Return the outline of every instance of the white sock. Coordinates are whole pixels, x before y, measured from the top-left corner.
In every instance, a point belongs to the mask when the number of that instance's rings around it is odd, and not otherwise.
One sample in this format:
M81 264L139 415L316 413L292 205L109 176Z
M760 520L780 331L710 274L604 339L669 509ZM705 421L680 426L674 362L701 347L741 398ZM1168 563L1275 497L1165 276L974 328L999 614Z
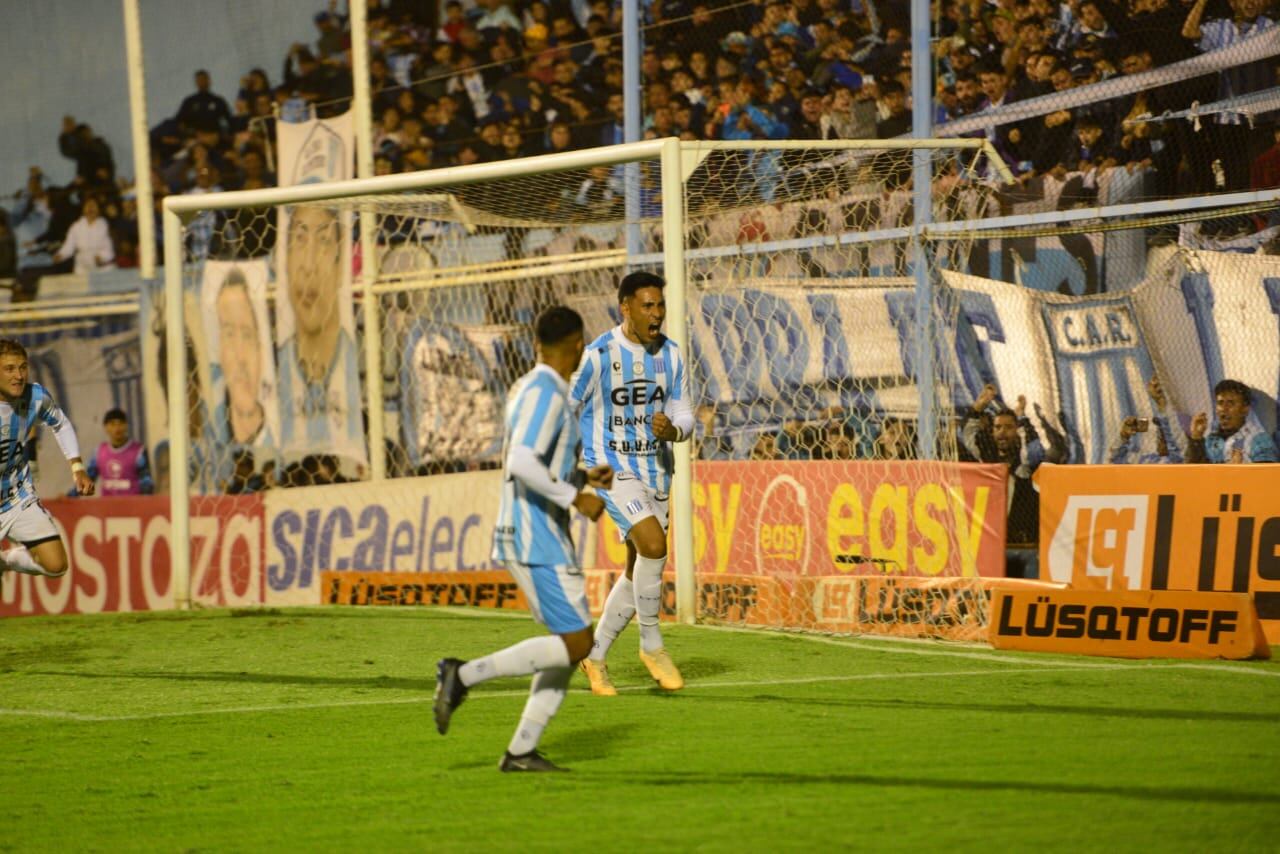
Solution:
M559 635L548 635L528 639L489 655L466 662L458 671L463 685L468 687L494 678L525 675L555 668L567 668L570 663L568 651Z
M0 558L8 569L22 573L32 575L51 577L55 577L46 572L35 560L28 549L22 546L17 546L0 554Z
M659 617L662 593L662 571L666 561L665 557L653 559L637 555L633 573L635 593L635 608L639 624L641 649L646 652L654 652L663 648L664 644L659 627Z
M543 669L534 676L530 693L517 728L508 746L508 752L514 755L526 754L535 749L546 726L562 704L573 671L570 666Z
M633 582L624 574L617 579L607 598L595 631L593 646L589 656L594 661L604 661L612 644L629 623L636 612Z

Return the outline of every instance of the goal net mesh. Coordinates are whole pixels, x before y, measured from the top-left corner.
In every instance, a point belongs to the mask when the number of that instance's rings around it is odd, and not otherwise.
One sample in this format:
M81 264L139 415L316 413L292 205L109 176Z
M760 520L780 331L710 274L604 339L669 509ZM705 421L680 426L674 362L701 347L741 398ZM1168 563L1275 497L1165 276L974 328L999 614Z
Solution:
M779 147L748 150L684 143L681 196L692 401L696 412L691 516L673 504L673 525L693 529L698 619L781 628L979 638L990 582L1035 557L1036 524L1010 509L1008 471L992 436L993 414L1005 408L1020 414L1015 462L1101 462L1111 454L1123 418L1153 414L1146 383L1159 374L1182 426L1209 404L1210 374L1232 371L1234 351L1205 369L1191 305L1212 304L1214 286L1266 262L1225 252L1232 221L1247 220L1255 237L1273 209L1145 221L1061 223L1034 231L991 231L982 218L1070 207L1049 178L1016 196L996 185L993 166L972 149L926 148L934 226L918 244L911 241L913 152L900 148ZM238 493L267 490L300 513L289 546L318 569L398 570L395 518L376 549L357 506L337 523L307 521L307 509L356 499L376 460L386 469L377 499L413 526L426 519L425 501L480 521L422 549L416 569L468 570L489 567L488 543L500 482L503 402L512 383L535 363L530 322L547 306L566 303L584 315L589 339L619 324L616 282L631 269L663 272L662 169L653 160L477 181L469 173L429 189L292 205L207 210L184 223L187 395L193 518L215 514ZM596 609L626 560L614 525L572 523ZM271 601L274 530L231 562L231 590ZM382 416L382 447L370 447L370 398ZM365 335L377 335L378 373L366 375ZM376 255L361 257L361 226L376 237ZM376 300L376 328L364 329L366 299ZM1102 330L1080 345L1062 329ZM293 591L299 602L316 601L315 590ZM1153 321L1173 313L1184 328Z

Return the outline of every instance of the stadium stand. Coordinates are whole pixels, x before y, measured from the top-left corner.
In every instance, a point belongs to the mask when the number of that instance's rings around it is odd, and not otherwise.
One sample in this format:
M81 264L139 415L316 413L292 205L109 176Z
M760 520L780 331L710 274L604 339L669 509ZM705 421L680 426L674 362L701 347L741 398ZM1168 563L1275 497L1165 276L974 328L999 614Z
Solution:
M1101 174L1124 169L1131 200L1275 186L1273 119L1276 62L1274 41L1250 60L1195 73L1160 74L1273 29L1275 14L1264 0L1203 0L1193 6L1168 0L1022 0L998 5L949 0L940 4L935 43L936 97L932 109L940 130L981 116L978 131L997 143L1025 185L1042 175L1090 174L1076 200L1087 201ZM621 7L606 0L449 1L439 19L422 4L387 2L369 10L377 171L381 174L487 161L622 141ZM889 137L910 130L908 8L904 0L798 0L794 2L678 0L644 6L644 135L692 139ZM275 84L261 67L246 72L230 105L203 71L196 74L196 91L151 131L157 195L271 186L275 120L346 111L350 97L350 35L346 19L328 8L315 14L315 40L291 46ZM0 256L0 279L49 264L88 196L97 197L114 246L114 267L136 265L137 217L128 180L117 177L110 146L85 122L67 116L58 139L60 153L76 162L76 177L67 187L50 187L37 166L10 206L0 239L12 234L12 258ZM1008 122L1012 104L1046 103L1035 115Z

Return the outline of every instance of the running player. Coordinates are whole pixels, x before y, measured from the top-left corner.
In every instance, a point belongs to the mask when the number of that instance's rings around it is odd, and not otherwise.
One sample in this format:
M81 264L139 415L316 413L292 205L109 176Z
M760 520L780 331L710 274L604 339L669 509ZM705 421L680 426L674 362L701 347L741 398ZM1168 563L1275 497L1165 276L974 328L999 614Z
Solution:
M569 395L568 380L579 363L585 346L583 320L574 310L559 306L544 310L535 323L539 363L513 386L506 406L504 462L505 478L494 540L493 558L504 563L524 593L534 618L554 634L526 640L470 662L448 657L439 662L433 712L439 733L446 734L451 717L471 686L498 677L534 674L531 691L518 726L498 767L503 771L564 771L536 750L542 732L563 701L574 666L592 647L591 621L582 574L569 533L570 506L595 521L605 506L595 493L575 487L580 439ZM587 486L609 488L613 473L608 465L596 465L586 472Z
M29 467L27 439L39 421L52 428L57 443L71 465L76 491L81 495L93 495L94 486L81 459L75 429L42 385L28 382L29 370L27 353L21 344L11 339L0 339L0 540L8 539L12 548L0 553L0 577L6 570L57 578L67 573L69 564L66 550L53 520L38 498Z
M610 696L616 694L605 663L610 646L635 615L640 626L640 659L663 690L682 689L684 679L666 651L659 625L663 569L667 554L668 503L672 469L669 443L688 440L693 432L694 420L689 401L687 372L677 345L660 331L665 318L664 279L652 273L634 272L622 278L617 292L623 322L591 343L572 386L572 398L582 406L580 418L586 465L607 464L617 472L612 489L603 494L606 508L627 542L627 570L610 591L597 627L591 652L581 665L595 694Z

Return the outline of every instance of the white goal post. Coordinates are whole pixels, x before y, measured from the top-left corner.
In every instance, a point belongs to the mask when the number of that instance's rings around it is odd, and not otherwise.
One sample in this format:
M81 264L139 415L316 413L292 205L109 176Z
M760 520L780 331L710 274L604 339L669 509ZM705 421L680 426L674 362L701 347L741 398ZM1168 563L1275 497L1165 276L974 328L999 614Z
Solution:
M616 255L619 250L577 249L571 254L527 260L549 271L587 269L605 255L624 265L660 266L667 282L668 332L685 353L691 353L688 281L689 257L715 251L690 246L687 237L687 181L711 151L780 152L821 149L826 157L861 150L919 152L917 166L938 152L967 152L970 160L981 159L995 176L1007 177L1007 170L986 139L791 141L692 143L670 138L528 158L339 182L201 195L169 196L164 200L164 326L169 330L164 347L171 469L170 499L174 601L178 607L189 607L193 599L190 574L190 498L193 486L186 462L192 455L189 398L176 392L189 386L188 353L181 333L188 323L184 276L189 275L186 226L203 213L334 202L357 212L368 210L378 198L430 193L448 188L494 183L581 170L650 162L660 167L660 235L678 238L660 240L660 250L639 258ZM693 525L680 523L693 517L693 466L689 442L676 444L672 505L675 533L673 549L678 619L693 623L696 613ZM361 354L366 378L382 376L379 339L369 331L381 329L379 300L369 297L388 292L376 280L376 254L372 246L363 247L364 266L356 290L361 294L365 339ZM930 216L927 211L904 222L868 233L848 229L837 237L823 238L833 245L894 241L919 243ZM374 460L370 473L375 480L383 476L380 449L387 434L380 382L369 381L362 391L368 411L367 438ZM927 281L929 265L915 264L917 282ZM361 242L374 240L374 229L362 221ZM493 264L478 272L493 281ZM731 250L749 255L751 246ZM800 241L775 240L781 246ZM628 192L641 192L628 181ZM927 348L918 354L928 360ZM919 393L933 395L932 387ZM412 205L412 196L401 204Z

